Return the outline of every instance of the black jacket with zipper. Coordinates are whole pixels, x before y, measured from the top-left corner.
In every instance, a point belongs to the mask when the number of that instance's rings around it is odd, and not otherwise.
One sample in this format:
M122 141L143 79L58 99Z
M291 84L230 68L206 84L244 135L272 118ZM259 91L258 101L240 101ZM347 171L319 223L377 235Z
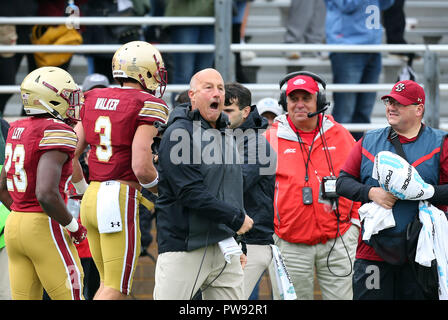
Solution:
M227 123L227 116L222 114L217 123L217 128L213 129L208 122L202 118L198 110L192 111L190 103L176 107L170 115L167 126L160 143L158 164L159 180L158 190L159 196L156 202L156 220L158 249L159 253L177 251L191 251L220 241L235 235L244 222L245 214L243 203L243 179L241 166L237 164L235 159L238 155L234 141L234 137L225 130Z

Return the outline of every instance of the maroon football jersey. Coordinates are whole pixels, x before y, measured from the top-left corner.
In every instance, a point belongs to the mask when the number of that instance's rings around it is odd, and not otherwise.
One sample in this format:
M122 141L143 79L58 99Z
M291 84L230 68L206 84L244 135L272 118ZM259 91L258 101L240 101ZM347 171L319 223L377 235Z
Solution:
M166 123L168 115L168 108L165 102L149 93L141 90L126 88L108 88L94 89L85 93L85 104L81 111L82 124L84 129L86 142L91 146L88 162L89 170L89 179L93 181L121 180L138 181L133 172L131 164L132 158L132 143L134 135L138 126L144 124L153 125L155 121Z
M12 122L6 139L5 156L5 162L4 167L7 174L7 188L13 200L11 207L12 210L30 212L43 212L43 211L35 195L37 170L40 157L47 151L52 150L57 150L67 153L69 157L63 166L59 186L59 191L64 199L64 190L67 179L72 173L72 161L77 142L77 137L73 129L62 121L51 118L44 118L30 117Z

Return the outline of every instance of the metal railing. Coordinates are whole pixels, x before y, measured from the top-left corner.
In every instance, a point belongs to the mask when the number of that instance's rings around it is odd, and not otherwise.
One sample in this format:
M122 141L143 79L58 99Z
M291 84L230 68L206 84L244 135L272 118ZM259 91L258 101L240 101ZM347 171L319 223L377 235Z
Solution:
M436 128L448 126L440 123L440 91L448 91L448 84L439 84L439 53L448 53L448 45L429 44L399 45L337 45L315 44L284 44L280 43L264 44L231 44L231 1L215 0L215 17L78 17L69 21L83 25L94 25L98 24L111 25L122 25L126 24L141 25L215 25L215 44L154 44L161 52L215 52L215 67L222 74L224 81L234 81L233 53L242 51L269 52L285 52L290 51L313 52L317 51L326 52L398 52L403 53L419 52L423 53L424 65L424 78L423 83L426 94L426 103L425 122ZM97 53L114 53L120 45L16 45L12 46L0 45L0 53L68 52L80 54ZM67 23L68 18L62 17L0 17L0 24L17 24L25 25L46 24L57 25ZM328 84L327 91L332 92L344 92L389 91L394 84L390 84L367 84L363 85L341 84ZM279 90L278 84L245 84L249 89L254 91ZM19 86L10 85L0 86L0 93L19 93ZM188 88L187 84L183 85L167 85L167 92L176 92ZM357 124L343 124L356 130L362 131L366 129L366 125L359 129Z

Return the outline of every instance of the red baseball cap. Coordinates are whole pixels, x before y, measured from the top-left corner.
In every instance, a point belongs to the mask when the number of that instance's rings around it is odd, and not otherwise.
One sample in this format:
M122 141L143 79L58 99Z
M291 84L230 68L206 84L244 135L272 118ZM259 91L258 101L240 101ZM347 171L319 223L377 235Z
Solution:
M317 83L312 77L304 75L299 75L295 77L288 80L287 84L286 93L287 97L292 91L299 90L304 90L312 94L314 94L319 91L319 88Z
M382 97L381 99L390 98L395 99L399 103L405 106L413 104L425 104L425 93L423 88L419 84L414 81L410 80L404 80L396 83L389 94Z

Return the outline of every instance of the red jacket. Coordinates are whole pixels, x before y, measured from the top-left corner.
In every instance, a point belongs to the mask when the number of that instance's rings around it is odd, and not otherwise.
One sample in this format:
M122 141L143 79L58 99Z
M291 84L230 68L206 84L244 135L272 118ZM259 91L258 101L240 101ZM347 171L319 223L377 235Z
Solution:
M337 176L355 142L351 134L341 125L335 122L332 116L325 114L323 122L323 136L318 132L314 139L308 169L309 181L305 183L305 164L310 145L305 142L300 146L297 135L288 123L286 115L279 117L270 129L266 133L266 137L277 154L277 163L274 202L274 222L275 232L281 239L293 243L301 243L312 245L319 243L324 243L337 236L337 218L330 205L322 203L319 199L319 191L322 178L331 174L324 146L325 141L334 170L333 174ZM359 216L358 211L360 203L340 197L339 202L340 223L339 228L340 234L344 234L353 222L359 226ZM313 203L308 205L303 204L302 197L302 190L303 186L311 186L313 195Z

